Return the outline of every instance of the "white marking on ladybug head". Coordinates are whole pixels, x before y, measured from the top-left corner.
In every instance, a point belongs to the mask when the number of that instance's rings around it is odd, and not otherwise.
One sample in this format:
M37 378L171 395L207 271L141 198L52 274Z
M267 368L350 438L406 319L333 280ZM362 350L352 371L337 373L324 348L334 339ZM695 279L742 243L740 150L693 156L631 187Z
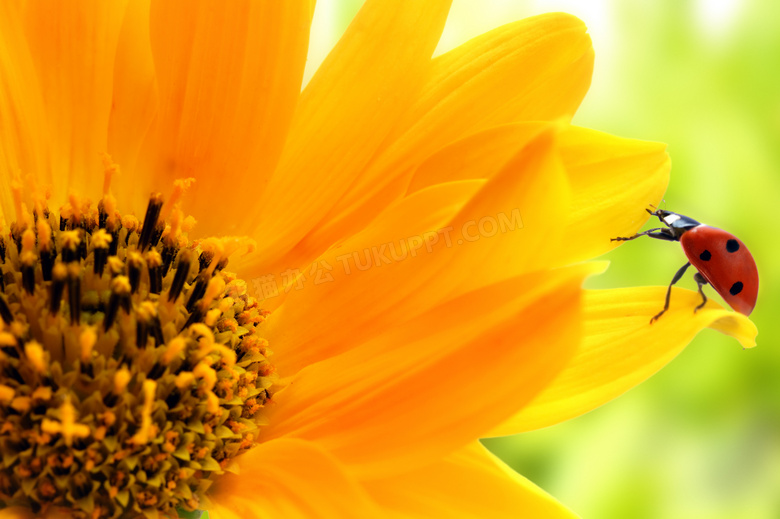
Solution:
M674 222L680 219L680 215L672 213L662 217L662 219L667 226L671 226Z

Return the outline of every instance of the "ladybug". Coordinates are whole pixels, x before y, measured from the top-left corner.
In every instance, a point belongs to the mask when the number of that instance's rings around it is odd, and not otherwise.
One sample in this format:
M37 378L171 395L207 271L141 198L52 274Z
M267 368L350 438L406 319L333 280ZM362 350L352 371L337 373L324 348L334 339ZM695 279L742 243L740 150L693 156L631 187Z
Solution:
M692 264L698 272L693 276L703 300L694 310L695 313L706 304L707 298L701 288L709 282L717 292L734 310L747 316L751 313L756 303L759 281L757 269L754 259L742 241L726 231L703 224L691 218L671 211L646 209L648 213L659 218L666 228L656 228L627 237L612 238L611 241L628 241L644 236L670 241L679 241L689 261L678 270L668 287L664 308L650 320L651 324L665 313L669 307L672 287Z

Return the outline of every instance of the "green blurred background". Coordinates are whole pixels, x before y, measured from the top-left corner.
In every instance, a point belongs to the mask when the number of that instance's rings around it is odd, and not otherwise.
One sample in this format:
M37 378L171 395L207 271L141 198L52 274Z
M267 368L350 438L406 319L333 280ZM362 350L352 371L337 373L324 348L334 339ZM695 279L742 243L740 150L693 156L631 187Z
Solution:
M703 331L677 359L645 383L612 402L584 416L547 429L486 443L504 460L587 519L704 519L775 519L780 517L780 367L777 277L780 253L774 215L780 192L780 3L769 0L536 0L455 0L438 54L504 23L543 12L564 11L577 15L588 25L597 55L592 87L574 123L622 136L667 142L674 166L665 207L731 231L746 243L758 262L762 285L753 319L759 328L758 348L742 351L737 342L710 330ZM607 273L589 284L592 288L666 284L685 260L678 245L641 239L606 256L612 263ZM362 4L363 0L318 0L307 72L309 78ZM695 289L690 275L680 284Z

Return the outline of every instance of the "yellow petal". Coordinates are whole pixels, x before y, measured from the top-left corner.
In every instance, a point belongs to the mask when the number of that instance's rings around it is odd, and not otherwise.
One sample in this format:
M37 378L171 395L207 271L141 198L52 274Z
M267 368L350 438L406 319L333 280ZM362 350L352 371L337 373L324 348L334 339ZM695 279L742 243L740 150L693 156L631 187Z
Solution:
M749 319L741 314L726 310L712 300L695 314L693 310L702 300L697 292L681 289L673 289L670 309L652 325L649 319L663 309L666 287L647 287L643 288L586 291L584 301L584 341L569 365L556 377L555 381L516 416L492 433L497 436L545 427L583 414L609 401L650 377L679 354L700 330L709 327L734 337L746 348L754 347L757 329Z
M21 15L18 4L10 2L0 2L0 75L3 79L0 83L0 163L0 209L7 222L13 221L16 217L10 188L11 182L16 174L33 176L41 183L51 182L47 143L48 139L46 121L44 117L43 99L40 93L36 75L23 33Z
M563 241L569 245L559 258L560 264L569 264L598 256L617 246L620 242L610 242L611 237L632 235L649 219L645 208L660 202L669 180L670 161L664 144L616 137L608 134L570 125L560 132L560 155L572 189L572 205ZM514 146L519 146L528 141L537 134L542 122L506 125L482 131L449 145L430 157L416 170L409 187L409 193L427 186L450 179L490 178L497 170L492 164L504 164Z
M214 506L208 511L212 519L234 519L299 518L303 519L318 518L327 519L376 517L378 512L365 491L339 463L333 456L314 444L300 440L284 439L264 443L237 457L241 474L227 473L221 476L210 490L209 498Z
M150 194L155 188L151 174L137 175L137 160L141 145L150 128L158 108L158 96L154 62L152 54L149 28L150 0L134 0L128 4L120 33L115 62L112 102L108 132L108 152L123 173L114 177L112 181L113 193L123 211L135 210L141 214Z
M399 323L376 338L345 353L305 368L275 398L280 404L271 410L270 423L260 438L295 437L316 441L349 465L360 477L373 478L400 472L433 461L467 444L507 419L547 385L568 360L579 341L579 289L583 277L593 272L594 265L582 264L571 268L533 273L463 295L406 323Z
M590 84L594 54L586 27L578 18L562 13L552 13L529 18L494 29L435 59L424 89L415 104L395 130L396 141L385 152L376 167L392 170L404 170L403 164L416 164L446 144L480 130L513 122L528 121L550 121L572 116L581 102Z
M30 0L24 5L25 32L41 88L48 127L46 134L53 154L53 182L57 199L64 199L70 188L92 197L99 197L100 191L94 186L102 186L103 168L100 155L107 151L107 131L112 99L113 71L118 39L127 2L121 0L108 2L83 0L51 3L46 0Z
M309 248L322 248L353 232L404 192L415 167L442 147L471 134L491 127L519 121L570 119L590 85L593 61L593 50L584 23L570 15L555 13L530 18L495 29L433 60L425 85L415 104L395 126L393 132L386 140L389 144L338 202L325 219L326 225L315 229L306 239Z
M432 185L459 180L489 178L500 171L509 161L520 150L550 125L544 122L525 122L500 126L481 131L447 145L423 161L415 171L406 193L412 193Z
M560 135L561 157L567 172L573 195L572 206L564 240L568 245L566 253L561 259L563 264L585 260L602 254L617 246L621 242L611 242L610 238L633 235L645 223L649 216L645 210L650 204L657 205L662 198L669 181L670 161L665 144L616 137L608 134L577 127L570 127Z
M227 234L245 231L245 210L256 201L278 159L299 94L307 48L311 9L309 0L251 2L247 0L218 3L206 1L174 0L153 3L150 14L150 38L159 87L160 111L144 145L139 164L143 173L157 179L158 189L167 188L174 177L194 177L198 180L185 200L186 207L199 222L198 232L202 234ZM221 199L219 219L213 216L214 199Z
M396 477L367 482L365 485L371 495L382 507L396 512L402 517L432 518L436 517L485 519L516 518L521 517L537 519L573 519L578 517L541 489L514 471L476 441L443 460Z
M446 282L454 293L460 293L490 283L549 266L559 257L564 223L570 207L571 194L567 179L558 155L558 133L563 126L552 124L531 141L496 174L490 178L485 185L452 221L453 241L467 246L468 253L455 254L447 266L451 273Z
M290 136L278 169L261 199L247 210L247 218L256 221L259 247L258 261L288 251L325 216L354 182L421 87L449 9L449 0L401 0L390 2L383 0L368 0L303 93L290 130Z
M282 371L290 374L304 365L348 349L357 341L363 341L391 327L401 319L409 319L443 301L501 280L546 267L558 255L557 240L563 231L568 203L568 188L563 170L555 156L555 126L547 128L487 182L476 180L434 186L417 192L391 208L363 232L342 244L314 263L315 269L330 265L332 281L318 285L310 276L304 289L292 291L283 305L271 318L266 336L275 345ZM340 325L344 315L350 315L351 325L347 328Z
M564 116L572 116L579 106L590 85L594 55L587 29L581 20L564 13L547 13L508 24L481 35L435 59L425 90L412 111L404 119L416 133L426 127L429 133L435 126L444 131L447 119L457 127L450 131L461 135L469 127L483 128L523 120L554 120Z
M419 192L388 209L365 231L319 259L302 272L305 277L300 290L293 285L284 303L270 315L264 336L274 345L275 363L280 373L291 375L307 365L340 353L386 329L404 315L408 320L438 303L443 295L426 285L427 280L440 274L428 257L434 253L433 240L445 240L436 230L442 229L483 185L484 181L474 180L439 185ZM342 326L345 318L349 318L350 326ZM453 251L442 251L438 253L451 255Z
M455 142L443 148L424 161L416 170L410 186L407 190L407 196L425 188L466 179L483 179L488 178L499 172L517 153L550 124L545 122L535 122L506 125L482 131ZM372 205L369 209L371 214L344 213L323 223L323 227L303 239L286 255L279 259L281 264L305 264L311 261L322 252L325 242L317 242L321 238L342 240L356 230L355 223L370 221L375 215L376 207ZM388 210L381 214L387 214Z

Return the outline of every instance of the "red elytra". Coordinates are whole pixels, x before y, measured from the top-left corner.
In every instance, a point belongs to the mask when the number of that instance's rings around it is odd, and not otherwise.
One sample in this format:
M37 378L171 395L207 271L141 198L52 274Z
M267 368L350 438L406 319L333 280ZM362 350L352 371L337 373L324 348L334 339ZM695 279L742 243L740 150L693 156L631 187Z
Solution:
M745 315L750 315L756 303L759 282L757 269L754 259L742 241L732 234L720 229L704 225L700 225L684 233L680 239L683 250L691 263L734 310Z
M644 236L670 241L679 241L689 261L678 270L668 288L664 309L651 319L651 323L660 317L669 307L672 286L679 280L690 265L694 266L698 272L694 277L703 301L694 311L703 307L707 300L702 289L703 285L710 283L722 298L736 311L748 316L755 307L759 283L758 271L754 260L744 243L735 236L723 230L705 225L684 215L663 210L647 211L652 215L657 216L666 227L653 229L627 237L612 238L612 241L628 241Z

